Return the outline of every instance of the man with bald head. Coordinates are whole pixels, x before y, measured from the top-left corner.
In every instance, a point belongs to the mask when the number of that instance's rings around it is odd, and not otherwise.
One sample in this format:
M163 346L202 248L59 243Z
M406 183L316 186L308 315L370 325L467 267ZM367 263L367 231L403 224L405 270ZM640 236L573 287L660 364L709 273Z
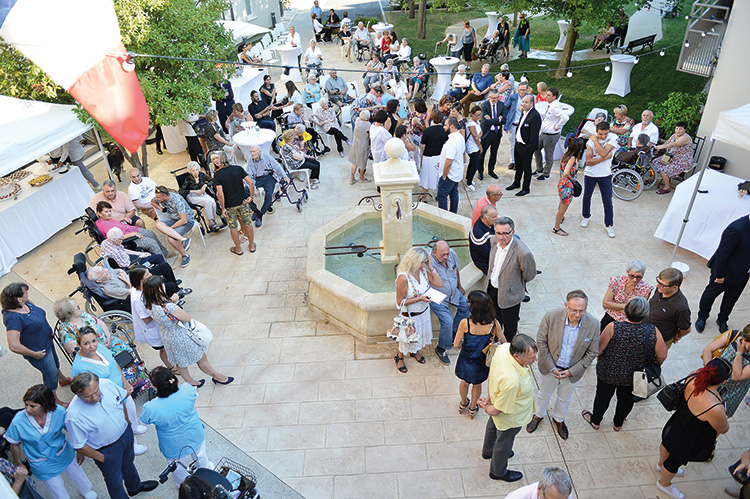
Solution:
M491 243L490 239L494 236L494 221L497 217L498 213L495 207L491 205L486 205L481 208L481 216L473 225L469 240L470 255L475 266L487 276L491 247Z
M436 242L431 253L432 265L435 270L442 279L443 286L437 289L447 296L441 303L430 302L430 308L439 320L440 326L439 340L435 352L439 360L446 365L451 363L446 351L452 348L454 338L459 324L462 319L469 317L469 307L460 280L459 261L455 252L446 241L441 240ZM456 306L456 316L451 316L449 305Z
M496 184L489 184L486 189L486 195L479 199L476 204L472 214L472 227L479 220L483 207L489 205L495 207L497 202L499 201L503 194L500 186Z
M531 163L533 154L538 147L540 130L542 121L541 117L534 107L534 98L530 95L525 95L522 102L522 111L518 126L515 135L516 142L514 153L514 160L516 167L516 172L514 182L505 189L509 191L523 187L515 196L524 196L528 194L530 190L531 170Z

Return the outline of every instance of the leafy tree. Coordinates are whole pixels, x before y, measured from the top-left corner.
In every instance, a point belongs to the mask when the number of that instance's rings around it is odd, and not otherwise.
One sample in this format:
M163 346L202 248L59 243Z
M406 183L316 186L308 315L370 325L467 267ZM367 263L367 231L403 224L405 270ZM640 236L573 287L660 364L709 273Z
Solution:
M0 44L0 72L3 76L0 80L0 94L21 99L45 101L54 103L69 104L73 103L72 97L61 87L54 83L50 77L37 66L24 57L22 53L9 44Z

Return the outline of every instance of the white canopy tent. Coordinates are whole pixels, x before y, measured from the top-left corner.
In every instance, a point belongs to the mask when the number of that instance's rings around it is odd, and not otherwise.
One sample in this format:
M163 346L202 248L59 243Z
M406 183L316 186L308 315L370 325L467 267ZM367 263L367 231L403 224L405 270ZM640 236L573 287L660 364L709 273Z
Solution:
M216 20L217 23L224 26L232 35L236 43L241 41L245 38L250 38L259 35L261 35L272 32L269 29L253 24L238 21L224 20Z
M715 141L718 141L748 150L750 150L750 103L734 109L720 112L710 139L711 141L708 152L703 158L699 176L686 211L679 234L675 243L675 247L670 261L670 265L673 263L687 224L707 166L709 162Z

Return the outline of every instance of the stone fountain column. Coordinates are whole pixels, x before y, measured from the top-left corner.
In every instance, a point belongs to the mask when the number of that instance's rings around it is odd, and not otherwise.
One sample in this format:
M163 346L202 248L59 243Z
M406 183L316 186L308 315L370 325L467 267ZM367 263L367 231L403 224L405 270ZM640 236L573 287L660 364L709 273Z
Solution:
M385 151L390 159L373 165L375 183L380 189L383 209L381 214L383 238L381 242L381 263L398 263L402 255L412 247L412 189L420 181L414 161L401 161L400 156L404 153L405 147L401 139L393 138L386 142Z

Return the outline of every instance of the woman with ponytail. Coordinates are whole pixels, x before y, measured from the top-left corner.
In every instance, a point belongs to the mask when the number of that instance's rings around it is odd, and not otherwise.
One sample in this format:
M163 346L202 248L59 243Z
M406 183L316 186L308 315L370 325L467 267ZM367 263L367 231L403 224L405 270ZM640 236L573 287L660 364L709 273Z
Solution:
M673 498L682 499L686 496L670 483L675 476L684 476L684 470L680 467L690 462L704 462L712 459L718 434L724 434L730 429L723 401L718 392L718 386L731 377L732 367L727 360L720 357L710 360L703 368L693 372L686 384L683 396L684 400L663 428L659 462L654 469L662 474L655 486Z

